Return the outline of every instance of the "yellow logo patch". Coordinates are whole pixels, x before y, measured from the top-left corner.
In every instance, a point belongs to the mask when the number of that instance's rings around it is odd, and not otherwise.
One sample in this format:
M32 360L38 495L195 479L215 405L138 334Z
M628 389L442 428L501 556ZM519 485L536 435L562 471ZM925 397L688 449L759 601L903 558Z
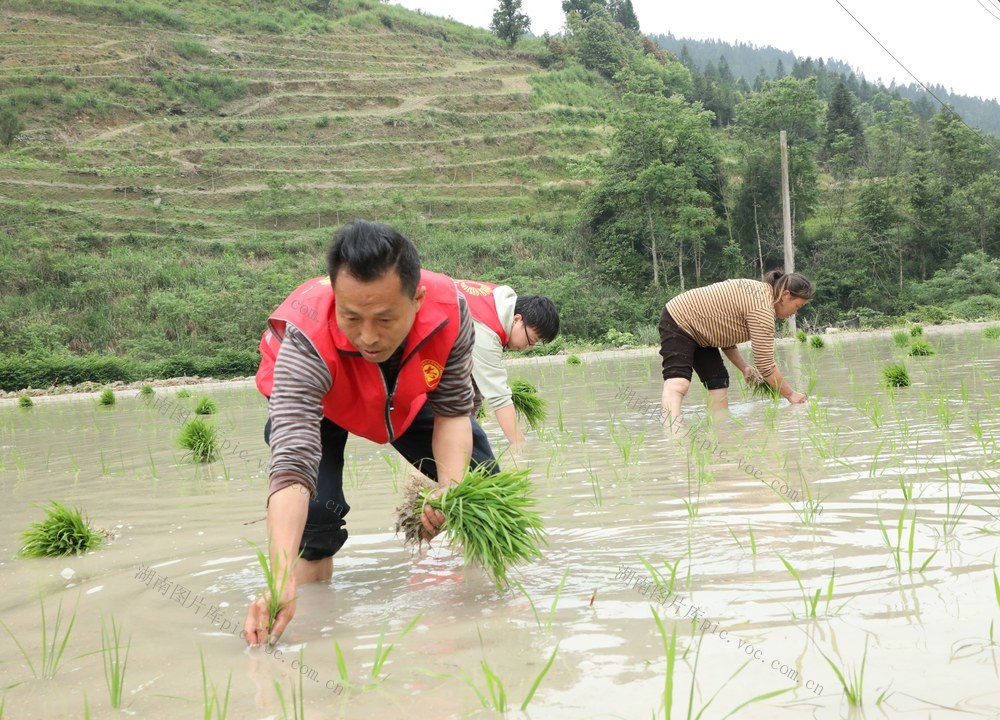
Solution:
M461 280L457 282L463 290L470 295L479 296L484 296L488 295L492 292L492 288L482 283L475 281L467 281Z
M443 366L435 361L427 359L422 362L422 369L428 389L436 388L441 378L443 371Z

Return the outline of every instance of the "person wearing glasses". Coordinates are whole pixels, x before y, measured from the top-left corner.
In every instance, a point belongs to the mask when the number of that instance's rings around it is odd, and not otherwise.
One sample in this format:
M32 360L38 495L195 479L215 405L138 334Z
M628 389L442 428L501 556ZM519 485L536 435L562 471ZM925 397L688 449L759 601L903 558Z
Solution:
M503 350L519 351L530 349L542 343L550 342L558 335L560 320L556 305L547 296L531 294L518 296L511 287L470 280L456 280L456 285L467 301L475 325L475 342L473 350L473 379L476 390L476 412L483 401L495 414L498 422L512 448L517 449L526 441L518 423L502 355Z
M747 279L733 279L682 292L666 303L659 325L663 381L661 416L672 425L680 418L682 401L689 389L694 371L707 389L709 409L725 409L728 405L727 392L729 377L720 353L720 349L744 376L747 382L765 381L793 405L805 402L807 396L794 390L784 379L776 364L774 356L775 318L785 319L793 315L812 298L814 284L799 273L787 273L777 268L765 274L762 281ZM748 341L752 344L753 366L745 360L736 345Z

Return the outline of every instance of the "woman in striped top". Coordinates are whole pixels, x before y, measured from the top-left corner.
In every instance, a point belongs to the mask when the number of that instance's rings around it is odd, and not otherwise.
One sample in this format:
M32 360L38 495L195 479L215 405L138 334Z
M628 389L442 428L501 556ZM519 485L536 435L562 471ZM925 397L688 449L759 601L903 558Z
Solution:
M682 402L690 386L693 370L708 390L710 410L728 407L727 392L729 377L719 350L723 352L748 381L761 377L792 404L805 402L806 396L792 389L780 373L774 359L775 318L785 319L795 314L812 296L815 286L799 273L786 274L781 270L772 270L765 275L763 282L747 279L728 280L681 293L666 303L659 325L663 375L662 414L672 421L680 416ZM735 345L747 341L751 342L754 364L750 366Z

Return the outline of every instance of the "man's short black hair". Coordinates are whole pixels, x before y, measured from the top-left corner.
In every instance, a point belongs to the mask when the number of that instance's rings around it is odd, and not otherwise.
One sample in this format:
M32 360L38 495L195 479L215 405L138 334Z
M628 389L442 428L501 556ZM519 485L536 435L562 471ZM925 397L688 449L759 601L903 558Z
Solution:
M394 269L400 277L402 289L412 299L419 284L421 266L417 249L411 241L393 228L384 224L361 220L356 220L338 231L327 255L327 265L331 282L334 286L341 268L361 282L371 282L382 277Z
M550 342L558 335L560 323L559 314L555 304L545 295L527 294L517 296L514 313L520 315L524 324L534 330L541 342Z

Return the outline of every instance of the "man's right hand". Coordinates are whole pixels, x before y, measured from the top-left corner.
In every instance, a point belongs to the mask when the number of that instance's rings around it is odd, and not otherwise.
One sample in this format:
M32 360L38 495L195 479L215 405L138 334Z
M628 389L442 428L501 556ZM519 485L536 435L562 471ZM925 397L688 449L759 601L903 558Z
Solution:
M267 593L255 599L248 608L244 626L244 635L247 642L251 647L256 647L266 642L272 644L276 643L294 616L296 604L296 586L294 577L289 577L282 594L282 607L275 619L274 626L268 629L269 615L267 604Z

